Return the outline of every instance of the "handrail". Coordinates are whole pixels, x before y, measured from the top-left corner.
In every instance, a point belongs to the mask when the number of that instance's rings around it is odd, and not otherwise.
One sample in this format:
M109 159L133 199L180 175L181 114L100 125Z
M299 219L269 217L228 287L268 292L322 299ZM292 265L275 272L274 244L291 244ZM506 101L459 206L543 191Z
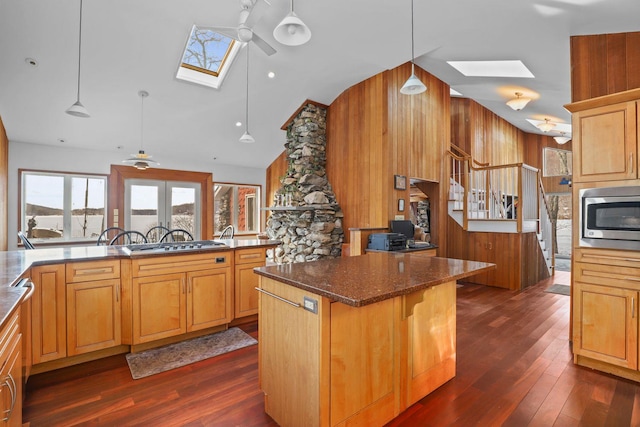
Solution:
M480 162L475 159L472 158L472 156L459 147L453 144L450 144L451 148L455 149L456 150L461 154L463 158L468 159L470 159L472 163L481 166L479 167L484 167L489 166L489 165L488 161L487 163ZM452 154L455 156L455 154L451 153Z

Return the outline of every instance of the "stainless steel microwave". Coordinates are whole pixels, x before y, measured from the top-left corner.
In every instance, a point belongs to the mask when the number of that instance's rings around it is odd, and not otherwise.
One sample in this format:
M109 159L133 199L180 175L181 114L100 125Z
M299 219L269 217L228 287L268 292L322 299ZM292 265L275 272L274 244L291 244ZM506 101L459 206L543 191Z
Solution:
M579 214L580 226L580 235L579 242L580 246L635 250L640 250L640 186L625 186L623 187L610 187L587 189L580 190L579 194L580 200L580 210Z

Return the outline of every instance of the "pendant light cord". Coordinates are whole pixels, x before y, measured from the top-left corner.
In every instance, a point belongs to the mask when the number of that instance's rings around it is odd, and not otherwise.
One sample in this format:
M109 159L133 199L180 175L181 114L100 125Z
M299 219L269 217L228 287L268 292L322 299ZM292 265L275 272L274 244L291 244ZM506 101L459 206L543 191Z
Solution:
M412 74L414 74L414 63L415 59L414 48L414 0L411 0L411 35L412 65Z
M78 72L77 95L77 100L79 103L80 97L80 86L81 64L81 60L82 26L82 16L83 0L80 0L80 11L79 28L78 59Z
M248 42L246 46L247 50L247 63L246 84L246 107L245 111L246 121L246 133L249 133L249 45Z
M144 139L144 100L145 96L144 92L140 91L141 103L141 117L140 121L141 123L140 136L141 142L140 151L144 152L144 147L143 143Z

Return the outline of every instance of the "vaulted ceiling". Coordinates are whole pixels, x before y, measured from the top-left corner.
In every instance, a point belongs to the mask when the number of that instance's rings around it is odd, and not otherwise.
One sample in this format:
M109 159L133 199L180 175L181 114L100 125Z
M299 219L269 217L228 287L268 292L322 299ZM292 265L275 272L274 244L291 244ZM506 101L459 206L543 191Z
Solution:
M207 158L216 163L265 168L282 151L286 136L280 128L306 98L329 105L343 90L375 74L411 60L411 2L407 0L300 0L294 3L295 12L311 28L313 38L306 44L295 47L278 44L271 32L290 9L290 0L273 0L253 30L278 51L270 57L250 44L250 129L257 142L249 145L237 142L244 130L235 123L244 122L246 93L246 56L241 51L221 89L210 89L174 78L192 25L235 27L240 13L240 0L83 0L83 12L80 98L92 117L79 119L64 112L77 98L79 0L1 0L0 7L0 111L10 141L73 147L101 151L121 151L123 160L141 146L141 101L137 92L145 89L150 95L144 102L144 149L169 169L173 156ZM640 31L640 2L636 0L473 0L439 1L415 0L415 46L416 64L526 132L540 132L525 119L549 119L570 124L570 115L562 106L570 101L569 38L575 35ZM456 60L509 60L520 59L536 77L527 79L465 77L445 62ZM513 111L504 104L516 90L527 91L538 97L521 111ZM26 59L33 58L38 65L30 65ZM269 71L276 73L274 78L266 77Z

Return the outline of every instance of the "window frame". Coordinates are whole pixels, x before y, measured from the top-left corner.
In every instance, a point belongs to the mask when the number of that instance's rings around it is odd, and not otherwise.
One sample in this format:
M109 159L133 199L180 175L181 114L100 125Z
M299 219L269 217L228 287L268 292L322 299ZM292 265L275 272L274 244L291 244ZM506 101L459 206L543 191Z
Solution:
M233 205L237 206L239 200L238 189L241 187L250 187L255 188L256 194L251 196L254 200L254 207L255 211L253 221L255 228L253 231L243 231L238 229L238 208L232 210L232 216L231 225L233 225L235 230L233 235L240 236L249 236L261 233L262 223L261 216L262 196L263 192L261 184L254 184L227 182L214 182L212 194L213 196L213 210L211 218L212 220L214 236L219 237L222 230L216 230L216 214L217 210L216 205L216 186L222 186L233 187L233 195L234 201ZM244 195L245 201L249 195Z
M72 244L91 242L97 242L98 235L93 238L73 238L71 235L72 211L72 194L67 194L71 188L71 182L74 178L87 179L102 179L104 183L104 220L105 224L107 220L109 188L109 176L106 174L102 174L78 172L66 172L51 170L25 169L20 168L18 171L18 220L16 233L21 230L26 232L28 228L26 216L26 189L25 181L27 175L33 175L57 177L63 177L63 233L62 238L30 238L32 241L40 246ZM23 246L21 241L18 238L18 247Z
M554 147L544 147L542 151L542 158L543 162L542 173L542 177L552 177L563 176L568 177L572 176L573 162L573 155L572 151ZM567 154L567 160L568 174L548 174L547 167L550 160L547 154L551 152L562 152Z

